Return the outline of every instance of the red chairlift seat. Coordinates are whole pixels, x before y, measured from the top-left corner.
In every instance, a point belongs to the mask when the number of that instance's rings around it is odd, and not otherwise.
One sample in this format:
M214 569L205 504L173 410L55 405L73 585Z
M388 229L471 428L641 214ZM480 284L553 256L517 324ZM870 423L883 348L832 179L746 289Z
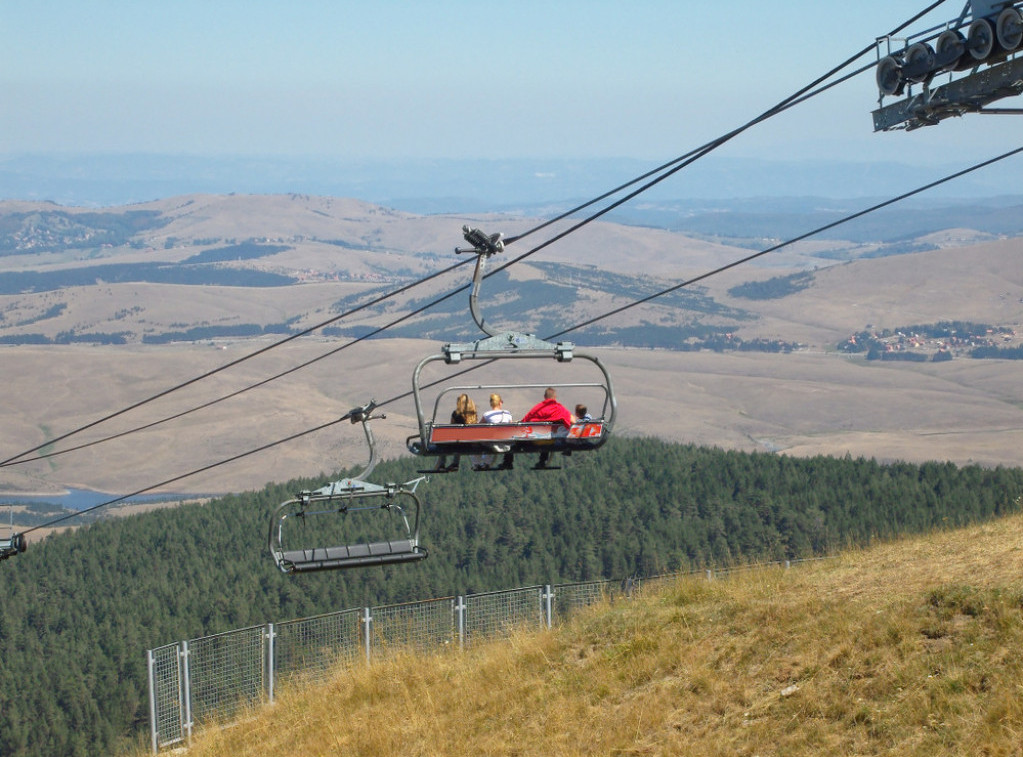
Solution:
M407 438L408 449L417 456L436 457L451 455L487 455L496 451L518 453L590 451L600 447L612 433L617 407L610 375L598 357L577 351L569 342L549 343L530 335L508 332L467 344L449 344L444 346L441 354L430 356L420 362L413 375L413 393L419 425L419 434ZM603 396L600 418L577 421L568 427L564 423L534 421L493 424L483 423L463 425L438 422L442 400L455 393L470 392L485 396L497 391L531 389L536 395L548 386L591 391ZM448 365L458 365L472 361L490 362L505 359L548 360L553 359L560 364L576 359L590 362L599 370L602 381L595 383L552 383L484 384L469 386L445 385L438 391L430 417L424 407L422 377L424 367L433 362L443 362Z
M482 424L462 425L442 424L430 426L428 448L438 450L439 454L450 454L456 449L459 453L480 454L492 452L496 445L511 445L515 452L536 452L540 447L555 451L588 450L600 446L606 439L607 426L603 420L577 421L567 428L563 423L545 422L517 422L501 424Z

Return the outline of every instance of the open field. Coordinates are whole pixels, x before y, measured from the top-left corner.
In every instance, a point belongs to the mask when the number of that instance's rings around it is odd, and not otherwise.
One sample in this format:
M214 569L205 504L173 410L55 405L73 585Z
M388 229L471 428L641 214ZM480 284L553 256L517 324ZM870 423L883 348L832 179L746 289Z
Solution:
M700 282L708 301L752 315L733 326L743 339L765 338L804 345L794 354L687 352L621 348L596 350L612 368L620 407L618 434L651 436L734 449L1002 465L1018 465L1023 444L1023 390L1018 361L957 359L942 363L882 363L838 355L834 346L859 330L893 328L955 319L1016 328L1015 347L1023 334L1023 269L1018 238L982 241L968 229L930 235L943 249L820 267L809 287L777 299L750 301L728 293L737 284L807 269L815 253L848 244L814 242ZM130 237L130 244L47 252L21 248L0 260L0 270L48 270L110 262L180 262L202 251L248 239L289 248L281 253L231 263L293 276L302 283L267 287L197 286L147 282L103 283L0 295L0 334L125 331L136 335L129 344L0 345L0 459L5 459L271 345L283 335L155 344L139 344L140 335L180 331L194 326L243 324L308 326L336 315L338 300L381 286L385 292L423 273L451 265L463 222L513 234L533 222L505 216L471 219L401 213L351 200L299 196L217 197L196 195L131 207L160 214L160 224ZM180 476L339 418L357 404L395 399L375 428L383 457L406 455L405 439L417 430L410 397L412 371L419 359L440 349L437 341L389 339L363 342L260 388L144 431L70 453L0 469L0 491L51 492L73 487L123 494L158 485L159 491L205 494L261 488L265 482L359 466L366 459L361 430L344 423L178 481ZM549 274L537 263L565 262L579 267L557 291L572 291L572 281L591 281L572 304L541 301L532 308L555 307L544 317L567 326L627 301L626 293L603 293L594 283L641 285L661 288L750 254L750 250L693 239L670 231L595 223L510 270L513 290L526 294ZM57 451L146 425L210 402L342 347L346 339L315 335L298 339L56 445ZM606 322L611 329L652 324L668 330L702 315L679 306L630 310ZM8 201L1 210L16 214L66 213L52 233L69 234L82 210ZM574 368L547 366L534 375L504 374L499 380L541 383L572 381ZM380 325L401 314L408 300L399 298L378 313L362 313L343 324ZM468 266L413 293L423 299L468 281ZM521 416L537 397L511 394L506 405ZM529 318L517 304L504 317ZM709 321L728 323L732 316L708 315ZM484 299L485 316L498 304ZM524 328L514 321L497 328Z
M830 345L868 326L879 329L959 320L993 324L1023 324L1023 240L1004 239L973 246L943 249L847 263L824 268L815 273L813 286L784 298L755 302L755 309L760 318L747 332L769 337L784 334L787 340ZM728 304L750 307L750 303L728 297L726 288L762 273L749 268L734 270L713 283L713 294Z
M775 451L800 455L824 454L1017 466L1023 446L1023 388L1015 361L958 360L945 363L872 363L821 351L778 355L754 353L683 353L643 350L599 350L614 376L619 402L618 434L651 436L726 448ZM166 424L76 452L1 470L0 481L7 490L39 491L70 486L119 493L132 492L331 421L372 398L380 402L410 393L412 372L418 360L439 350L436 343L411 340L382 340L363 343L282 379ZM252 351L256 344L244 340L220 350L198 345L147 347L0 347L6 391L0 401L0 421L7 430L0 451L4 459ZM361 465L366 457L360 429L344 423L163 488L175 492L215 493L259 488L266 482ZM341 342L317 339L290 344L196 384L69 440L79 444L158 420L225 395L336 348ZM414 406L407 396L385 407L388 418L373 425L384 458L406 454L404 440L416 431ZM533 397L511 395L507 406L521 416ZM546 368L537 383L561 380ZM472 378L472 384L521 377ZM568 380L587 380L580 367Z

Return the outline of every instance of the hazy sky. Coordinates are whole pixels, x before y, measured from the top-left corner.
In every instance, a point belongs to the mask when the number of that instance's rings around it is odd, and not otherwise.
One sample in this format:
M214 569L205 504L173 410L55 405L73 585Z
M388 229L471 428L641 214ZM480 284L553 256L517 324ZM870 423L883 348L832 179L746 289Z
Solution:
M150 152L201 155L287 155L377 158L625 157L668 160L740 124L784 98L925 7L926 3L883 0L696 3L683 0L462 2L458 0L268 2L257 0L148 2L101 0L4 0L0 5L0 156L30 153ZM805 156L865 160L985 157L1017 146L1020 122L1013 117L973 116L911 133L873 134L869 111L876 106L876 89L870 72L736 140L726 154L767 158ZM963 4L951 1L927 18L931 24L956 16Z

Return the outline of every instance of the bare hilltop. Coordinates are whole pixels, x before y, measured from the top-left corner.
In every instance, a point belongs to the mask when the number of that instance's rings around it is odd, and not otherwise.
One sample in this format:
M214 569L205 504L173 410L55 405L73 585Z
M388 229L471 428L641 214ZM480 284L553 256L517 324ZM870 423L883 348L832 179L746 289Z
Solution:
M188 381L188 386L54 445L45 454L157 424L84 449L2 469L0 492L39 492L75 487L122 494L153 485L325 423L369 399L392 400L376 430L384 456L400 456L417 425L409 393L414 365L446 341L476 338L464 291L392 327L387 324L469 283L471 266L464 265L370 308L362 304L461 262L463 223L512 237L534 229L542 219L513 215L416 215L348 199L295 195L191 196L99 210L24 202L0 202L0 420L4 429L0 459L12 457ZM805 456L821 454L1018 466L1023 445L1023 385L1015 356L1023 329L1023 268L1017 236L971 228L958 224L894 241L868 235L805 241L668 293L564 336L597 352L611 367L621 413L616 433ZM540 248L486 282L480 298L484 314L497 328L551 335L704 275L778 242L736 230L715 234L597 221L548 246L544 243L573 223L567 220L511 244L491 268ZM173 492L227 492L358 465L365 458L358 430L344 424L163 487ZM288 375L223 401L218 400L281 373ZM380 337L344 346L385 325ZM530 382L555 381L547 368ZM211 407L157 423L208 403Z

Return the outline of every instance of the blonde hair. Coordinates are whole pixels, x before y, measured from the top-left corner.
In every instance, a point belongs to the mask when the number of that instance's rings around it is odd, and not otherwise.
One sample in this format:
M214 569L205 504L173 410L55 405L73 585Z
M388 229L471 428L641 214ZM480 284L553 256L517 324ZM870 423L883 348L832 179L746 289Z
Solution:
M496 408L503 403L500 394L492 393L489 399L491 408Z
M461 394L456 401L456 412L462 416L466 424L472 424L476 423L478 418L477 411L475 404L467 394Z

